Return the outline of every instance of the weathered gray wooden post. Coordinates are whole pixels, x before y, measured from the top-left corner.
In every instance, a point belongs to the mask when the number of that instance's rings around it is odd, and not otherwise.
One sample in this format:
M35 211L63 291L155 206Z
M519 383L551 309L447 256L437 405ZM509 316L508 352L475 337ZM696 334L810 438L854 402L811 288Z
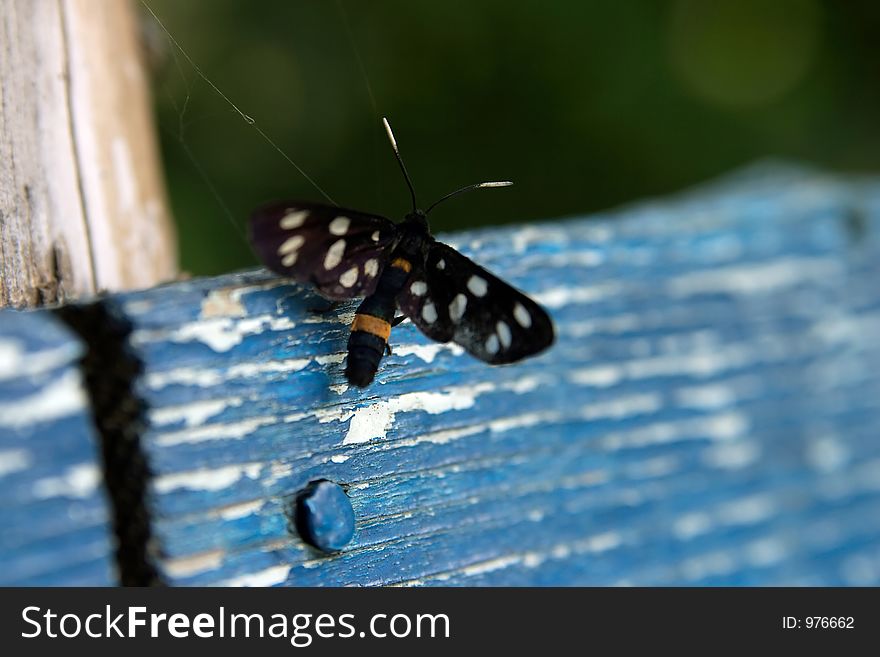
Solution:
M0 94L0 281L0 306L29 307L92 295L98 291L142 288L173 279L177 270L176 249L157 152L156 132L133 6L129 2L80 0L0 0Z
M177 272L176 249L158 157L155 128L133 4L111 0L0 0L0 307L30 308L92 298L100 291L145 288L173 278ZM36 584L94 584L118 582L111 504L106 495L93 409L81 360L88 357L89 347L49 313L25 314L0 311L0 552L0 581Z

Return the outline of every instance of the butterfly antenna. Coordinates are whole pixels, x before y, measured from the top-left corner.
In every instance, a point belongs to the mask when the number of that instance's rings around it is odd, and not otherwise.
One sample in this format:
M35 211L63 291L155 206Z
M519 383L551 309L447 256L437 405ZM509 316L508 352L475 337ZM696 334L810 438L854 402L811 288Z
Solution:
M413 185L399 152L396 140L393 133L390 125L387 119L383 117L382 121L398 162L411 194L413 213L417 212L417 206L416 197Z
M430 206L425 213L426 215L435 207L442 202L457 195L474 189L500 187L505 187L513 185L513 182L509 181L493 181L491 182L483 182L467 186L452 192L444 196Z

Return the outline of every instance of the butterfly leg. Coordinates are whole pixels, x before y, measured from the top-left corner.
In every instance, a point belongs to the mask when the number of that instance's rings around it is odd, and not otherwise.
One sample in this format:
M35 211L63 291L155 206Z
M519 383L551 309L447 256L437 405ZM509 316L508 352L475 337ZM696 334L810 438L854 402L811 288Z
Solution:
M390 325L392 328L398 325L408 318L404 314L391 320ZM385 351L388 356L392 356L392 349L390 343L386 342Z

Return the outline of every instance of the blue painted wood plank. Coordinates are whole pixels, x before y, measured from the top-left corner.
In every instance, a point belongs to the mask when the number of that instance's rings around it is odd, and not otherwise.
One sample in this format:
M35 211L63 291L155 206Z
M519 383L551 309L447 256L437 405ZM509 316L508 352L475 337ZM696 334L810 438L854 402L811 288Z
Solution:
M149 408L142 442L154 474L150 496L154 533L164 556L158 567L171 584L407 585L712 584L880 584L880 291L880 182L837 178L800 168L763 165L677 197L645 202L602 215L528 227L484 230L449 237L455 246L540 300L553 314L559 342L545 355L512 366L490 368L449 345L431 344L408 321L393 331L394 356L384 359L375 383L365 391L349 388L343 376L344 351L354 303L324 317L308 311L319 303L311 292L259 271L180 283L106 300L133 323L129 347L144 363L136 391ZM292 530L291 509L298 492L319 478L335 482L347 490L356 518L355 538L339 554L325 555L307 546Z
M110 511L103 489L97 441L78 364L84 350L78 341L47 312L1 311L0 316L0 567L0 585L90 585L111 585L115 581Z

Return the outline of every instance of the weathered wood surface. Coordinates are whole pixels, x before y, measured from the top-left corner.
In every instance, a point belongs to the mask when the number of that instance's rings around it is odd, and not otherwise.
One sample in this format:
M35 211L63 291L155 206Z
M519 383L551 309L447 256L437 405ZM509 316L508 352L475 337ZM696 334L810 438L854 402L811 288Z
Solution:
M159 168L155 130L132 3L116 0L0 0L0 206L0 306L35 306L93 294L100 290L118 290L148 287L173 278L177 272L175 241L168 214L163 179Z
M839 180L805 170L762 168L675 199L643 204L604 216L531 227L481 231L453 237L454 244L544 303L555 319L559 342L543 356L510 367L490 368L452 347L430 343L406 322L391 334L395 355L385 359L374 384L364 392L349 388L343 376L343 354L354 305L321 317L308 311L319 303L312 294L260 271L181 283L107 300L134 323L129 346L145 365L136 389L150 409L142 441L154 473L149 502L162 555L159 570L170 584L346 585L407 584L878 584L880 573L880 184ZM357 526L352 543L328 557L309 548L291 531L290 506L297 492L316 479L330 479L349 491Z
M78 365L83 348L63 326L47 314L16 313L7 311L0 315L0 585L111 585L115 580L109 509L103 490L98 448L86 395Z
M322 316L309 311L322 303L310 293L259 270L104 298L105 311L132 323L125 347L143 363L132 388L146 405L140 441L151 466L148 499L158 572L169 584L320 585L812 584L877 585L880 574L880 181L840 179L800 169L760 167L684 195L582 220L454 235L453 243L543 302L556 320L558 343L540 358L492 369L450 346L432 344L406 322L392 333L395 354L384 360L375 384L363 392L345 385L343 354L354 305ZM109 531L96 499L63 497L64 487L81 481L69 467L89 462L95 453L65 442L86 433L76 409L61 431L23 421L29 385L45 385L21 369L31 358L3 359L0 402L6 410L0 485L4 527L0 547L4 575L27 571L16 566L25 556L52 554L56 569L36 568L27 583L106 581L106 568L75 565L86 545L100 565ZM292 527L292 504L309 483L325 478L345 488L354 510L354 537L339 553L327 555L307 546ZM333 523L338 495L313 525L340 529L325 544L346 540L345 522ZM90 511L57 517L35 491L59 491L51 503ZM0 313L0 327L9 332L9 317L46 320L48 313ZM81 540L66 530L92 513ZM35 434L54 444L37 454ZM75 353L56 368L67 372Z

